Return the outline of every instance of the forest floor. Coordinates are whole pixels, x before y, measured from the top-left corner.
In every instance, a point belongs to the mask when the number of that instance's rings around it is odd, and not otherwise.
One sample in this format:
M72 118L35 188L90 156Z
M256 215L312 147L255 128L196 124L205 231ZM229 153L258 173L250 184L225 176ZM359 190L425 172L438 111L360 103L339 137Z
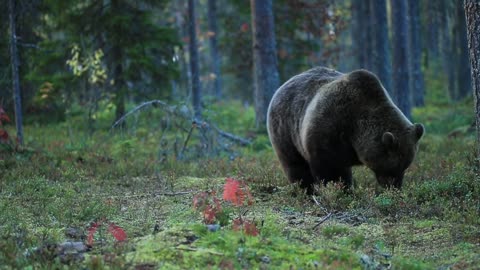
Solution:
M474 159L474 136L467 131L471 120L471 103L452 107L431 107L415 111L414 116L426 126L427 132L421 143L417 157L405 176L405 185L401 191L379 189L372 173L366 168L359 167L354 170L356 185L353 192L347 194L337 185L320 187L316 196L307 196L294 185L288 184L265 137L258 136L250 147L234 158L201 158L188 162L168 160L161 164L158 158L158 135L139 129L134 133L111 136L107 133L90 135L82 132L69 122L46 125L30 124L25 127L27 147L19 151L1 150L0 159L0 269L18 268L41 269L63 268L100 269L404 269L480 269L480 185L479 168ZM236 205L224 199L227 177L243 182L244 200ZM208 202L213 207L206 211Z

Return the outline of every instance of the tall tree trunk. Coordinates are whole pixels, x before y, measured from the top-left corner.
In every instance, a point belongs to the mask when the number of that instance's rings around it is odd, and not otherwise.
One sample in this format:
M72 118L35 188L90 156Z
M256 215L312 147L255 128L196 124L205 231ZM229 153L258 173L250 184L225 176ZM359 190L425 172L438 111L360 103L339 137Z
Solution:
M189 42L190 64L192 84L192 103L194 111L194 117L200 119L201 117L201 90L199 74L199 62L197 41L196 28L195 2L196 0L188 0L188 6L189 28L189 36L190 44Z
M465 0L464 4L465 10L468 44L470 59L471 68L472 86L474 95L475 109L475 114L477 133L477 157L480 161L480 0Z
M449 62L446 64L447 68L446 73L447 71L448 87L448 93L451 99L456 100L458 91L457 90L457 80L456 82L455 77L456 72L455 69L457 65L455 64L457 60L457 53L458 41L456 32L458 31L458 23L456 20L453 24L451 31L450 47L448 52L449 56L448 57Z
M407 4L406 0L391 0L392 13L393 41L393 87L394 99L397 105L407 118L411 119L411 92L409 87L408 44L408 29L407 8Z
M10 31L10 47L12 74L13 95L15 115L15 120L17 135L17 142L21 145L23 145L23 118L21 96L18 65L17 39L16 34L16 11L15 0L9 0L9 9Z
M214 94L217 99L221 98L221 85L220 62L220 57L219 59L217 40L218 35L217 18L217 9L216 0L208 0L208 20L209 30L211 34L209 41L210 41L210 53L211 59L212 69L214 76Z
M254 76L256 123L256 128L261 129L265 127L266 123L266 116L269 103L275 91L279 85L279 75L277 67L276 45L274 27L274 21L272 5L272 0L251 0L253 44Z
M413 105L418 107L420 106L424 106L424 96L425 90L423 73L421 69L421 60L422 50L420 36L421 23L420 18L420 4L418 0L408 0L409 26L409 35L410 69L410 88L412 92L413 101Z
M362 10L361 23L363 30L361 31L363 35L363 53L365 62L363 68L371 70L373 65L371 56L373 51L373 35L372 14L372 10L370 4L369 6L369 1L362 1L362 6L361 4Z
M447 82L445 92L447 95L450 91L451 87L454 88L454 72L453 57L451 48L453 40L452 36L451 27L451 20L448 20L447 5L446 0L439 0L438 3L439 13L440 17L445 19L440 20L440 37L439 46L441 61L443 72L434 72L436 79L440 79L441 76L447 74ZM427 39L427 45L429 42Z
M456 6L456 15L458 23L458 30L456 34L458 39L457 64L456 70L457 74L458 99L461 99L471 94L471 78L470 76L471 72L469 62L468 45L466 29L466 24L464 8L463 9L462 1L457 1Z
M439 34L439 20L444 20L447 18L439 18L439 5L442 0L435 0L433 1L428 1L428 13L427 18L428 24L427 22L428 28L427 27L428 35L428 43L429 59L437 59L439 52L439 44L438 40Z
M366 61L363 48L364 48L364 35L365 29L362 23L362 6L365 2L362 0L351 0L351 23L352 45L352 56L355 58L354 69L365 67L365 63Z
M372 69L379 77L386 90L390 92L392 91L392 87L391 78L392 74L391 70L390 49L390 42L388 32L388 28L386 0L370 0L370 8L372 12L371 20L372 18L373 50Z
M114 39L109 41L112 42L112 54L111 61L113 68L114 91L115 93L114 103L116 108L115 113L115 122L121 118L125 113L125 102L126 90L122 63L124 58L123 57L122 49L120 46L121 42L115 38ZM119 0L111 0L111 6L112 12L115 13L120 12L121 7L121 3L119 3ZM126 126L125 122L122 122L122 127ZM120 28L116 31L120 34ZM97 102L97 98L95 96L95 102ZM91 94L94 96L96 94Z

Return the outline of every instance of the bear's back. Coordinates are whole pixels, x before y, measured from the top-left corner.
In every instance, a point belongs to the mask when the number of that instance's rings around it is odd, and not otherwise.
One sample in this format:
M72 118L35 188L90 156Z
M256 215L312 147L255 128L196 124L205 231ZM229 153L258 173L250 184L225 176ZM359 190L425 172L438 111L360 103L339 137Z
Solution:
M329 68L321 67L316 67L293 77L283 84L275 93L270 105L270 109L275 109L275 107L282 108L281 111L286 114L294 113L295 115L299 115L300 111L303 111L311 100L322 86L335 80L344 75L344 74Z

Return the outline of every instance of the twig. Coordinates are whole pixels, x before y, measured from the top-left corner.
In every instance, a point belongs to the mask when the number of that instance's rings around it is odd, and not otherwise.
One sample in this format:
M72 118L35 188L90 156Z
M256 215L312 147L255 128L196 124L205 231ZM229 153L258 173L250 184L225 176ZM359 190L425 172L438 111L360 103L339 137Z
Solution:
M29 43L25 43L17 41L17 45L24 47L31 48L40 49L40 47L36 44ZM18 41L18 38L17 39Z
M312 199L313 199L316 205L321 206L321 204L317 201L316 197L312 195Z
M327 211L327 209L320 204L314 195L312 195L312 198L316 205L318 205L321 209L323 211L326 213L329 213L329 211Z
M331 217L332 213L330 211L330 213L317 223L312 229L314 230L323 223Z
M180 152L179 157L182 158L186 148L191 136L193 131L195 127L195 123L194 125L193 123L189 131L186 139L183 146L181 151Z
M184 191L182 192L165 193L154 193L154 195L159 196L171 196L184 195L192 193L194 191Z
M187 247L177 247L175 248L179 250L192 251L201 251L214 255L220 256L224 256L224 254L222 253L217 252L209 250L203 249L199 249Z

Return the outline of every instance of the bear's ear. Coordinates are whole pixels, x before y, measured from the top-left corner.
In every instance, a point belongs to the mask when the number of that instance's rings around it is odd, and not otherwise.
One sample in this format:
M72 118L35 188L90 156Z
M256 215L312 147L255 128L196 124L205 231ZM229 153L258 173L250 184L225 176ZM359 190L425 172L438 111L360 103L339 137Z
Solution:
M415 134L417 142L423 135L424 133L424 126L422 124L416 123L414 125Z
M396 139L394 135L390 132L385 132L382 136L382 143L388 147L394 147L392 146L396 145Z

